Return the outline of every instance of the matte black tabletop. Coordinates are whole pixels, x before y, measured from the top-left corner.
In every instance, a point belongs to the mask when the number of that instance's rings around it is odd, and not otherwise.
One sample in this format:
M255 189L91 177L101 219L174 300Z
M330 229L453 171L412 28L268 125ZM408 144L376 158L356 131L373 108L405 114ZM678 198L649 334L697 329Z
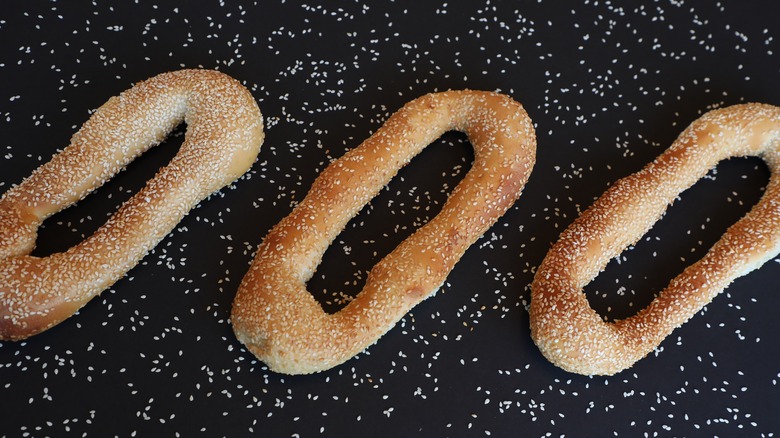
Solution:
M562 230L614 181L638 170L664 150L687 125L709 109L750 101L780 105L780 3L768 1L538 2L264 2L11 2L0 8L0 193L17 183L62 148L95 108L141 79L182 68L216 68L243 82L257 100L266 123L266 141L250 173L199 206L125 277L59 326L22 342L0 342L0 436L267 436L271 437L528 436L772 436L780 430L780 349L776 340L780 258L739 279L632 368L609 378L569 374L548 362L531 341L527 308L534 271ZM417 306L374 346L339 367L315 375L285 376L271 372L236 341L229 320L232 298L263 236L304 197L311 183L326 164L357 145L404 103L428 92L465 88L502 91L522 103L535 123L538 139L537 164L519 201L464 256L436 295ZM662 221L585 288L592 306L607 319L625 318L647 304L676 274L698 258L759 199L770 174L759 158L736 158L721 163L675 202ZM419 155L349 225L333 244L308 287L330 312L359 292L372 265L439 210L451 189L467 171L474 155L464 135L449 132ZM102 225L108 216L176 153L184 127L84 200L44 222L34 254L43 256L67 249Z

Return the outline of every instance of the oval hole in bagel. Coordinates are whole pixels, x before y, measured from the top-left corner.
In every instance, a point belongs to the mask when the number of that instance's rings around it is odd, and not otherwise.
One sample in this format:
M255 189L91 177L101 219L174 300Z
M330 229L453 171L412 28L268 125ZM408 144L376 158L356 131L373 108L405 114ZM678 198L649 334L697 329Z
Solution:
M756 157L741 157L722 161L703 178L681 194L667 210L666 214L638 242L610 261L604 271L584 287L589 304L604 320L612 322L632 316L651 302L658 292L662 290L689 265L702 257L730 226L747 213L759 200L769 179L769 171L764 161Z
M307 284L308 289L327 313L336 313L363 289L368 273L378 261L391 252L397 245L439 213L452 190L463 178L470 169L474 158L474 152L465 134L455 131L450 131L428 146L399 171L395 178L351 220L326 251L320 264Z
M89 194L85 198L44 220L38 231L36 246L31 255L37 257L47 257L55 253L63 252L81 242L95 232L126 201L142 188L157 172L162 167L168 164L177 153L184 139L186 124L182 122L165 140L134 159L126 168Z

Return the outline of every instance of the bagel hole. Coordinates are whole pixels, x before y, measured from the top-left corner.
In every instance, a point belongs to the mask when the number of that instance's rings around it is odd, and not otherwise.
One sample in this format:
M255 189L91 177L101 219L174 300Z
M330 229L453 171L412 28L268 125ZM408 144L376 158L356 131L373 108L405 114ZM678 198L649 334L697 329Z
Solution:
M322 261L307 284L308 289L328 314L338 312L356 296L364 287L368 274L375 264L394 249L397 245L439 213L452 190L463 178L470 169L474 158L473 150L466 136L458 132L447 132L415 157L351 220L325 252Z
M666 214L637 243L609 262L608 266L584 290L591 306L605 321L614 321L630 317L646 306L678 275L688 266L701 259L726 230L748 212L758 201L763 193L769 178L769 171L765 163L758 157L734 158L722 161L703 178L681 194L667 210Z
M178 151L184 139L185 125L183 124L177 128L160 144L151 148L131 162L127 167L83 199L46 219L39 229L35 248L31 255L38 257L45 257L65 251L78 244L91 235L126 201L141 189L156 174L158 170L168 164Z

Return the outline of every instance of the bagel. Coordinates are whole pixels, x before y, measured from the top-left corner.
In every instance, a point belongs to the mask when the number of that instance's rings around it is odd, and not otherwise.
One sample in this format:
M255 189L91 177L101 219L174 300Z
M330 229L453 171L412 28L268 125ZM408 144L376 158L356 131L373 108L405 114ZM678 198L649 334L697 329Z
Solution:
M530 320L532 338L541 351L551 362L568 371L586 375L611 375L626 369L655 349L673 330L687 321L737 278L750 272L777 255L780 250L780 108L763 104L741 104L709 112L692 123L666 151L640 171L616 182L562 233L558 241L551 248L535 274L531 289ZM771 172L770 180L761 199L747 215L731 226L703 258L688 267L678 276L646 307L633 316L614 322L605 322L589 305L583 289L608 263L628 246L638 241L664 213L667 207L681 192L695 183L721 160L741 156L759 156L765 161Z
M0 198L0 340L19 340L41 332L68 318L95 296L116 282L165 236L198 202L243 174L254 162L263 140L262 116L253 97L239 82L219 72L203 70L183 70L159 75L138 84L102 105L73 136L69 145ZM38 228L46 218L79 200L113 176L136 157L160 142L183 120L187 125L185 139L176 156L134 196L126 202L93 235L65 251L45 257L32 257Z
M434 293L463 254L517 199L535 162L535 134L531 121L521 105L504 95L474 91L452 91L426 95L410 102L389 118L379 130L359 146L331 164L318 176L304 200L265 237L235 297L231 318L236 337L273 371L290 374L314 373L339 365L374 343L414 306ZM352 217L391 180L398 170L430 143L450 129L466 132L475 150L475 158L471 169L451 194L439 214L419 229L373 267L361 292L341 310L329 315L305 288L327 248Z

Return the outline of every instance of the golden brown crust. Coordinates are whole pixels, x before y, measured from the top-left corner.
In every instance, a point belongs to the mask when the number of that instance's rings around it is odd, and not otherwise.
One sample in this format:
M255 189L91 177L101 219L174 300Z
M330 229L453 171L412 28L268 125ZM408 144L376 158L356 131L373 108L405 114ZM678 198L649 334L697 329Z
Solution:
M392 116L374 135L333 163L317 178L305 199L266 236L236 296L231 318L237 337L274 371L292 374L311 373L331 368L349 359L373 343L395 324L408 310L435 291L468 247L482 235L517 199L535 162L535 133L530 120L520 104L501 94L472 91L452 91L424 96L409 103ZM453 191L440 213L402 243L373 268L362 291L345 308L334 314L326 314L306 289L306 284L321 260L323 253L352 217L389 182L399 169L444 132L455 129L465 132L474 146L475 160L471 170Z
M219 72L204 70L183 70L159 75L138 84L102 105L72 138L70 145L0 198L0 339L22 339L40 332L62 321L125 274L177 224L185 214L201 200L243 174L255 160L263 139L262 117L253 97L239 82ZM69 206L105 182L140 154L160 142L183 120L188 126L184 142L176 156L138 193L122 205L110 219L89 238L64 252L41 258L29 256L35 244L37 228L45 218Z
M555 364L569 371L584 374L614 374L629 367L655 349L665 337L690 318L738 277L755 269L780 251L780 127L780 108L761 104L744 104L709 112L690 125L669 149L642 170L617 182L563 232L538 269L533 282L530 312L532 337L544 355ZM638 241L661 216L670 202L684 190L692 185L724 158L748 155L763 157L771 170L771 179L762 198L745 217L733 225L702 259L690 266L664 289L652 303L632 317L613 323L604 322L590 306L581 289L628 246Z

